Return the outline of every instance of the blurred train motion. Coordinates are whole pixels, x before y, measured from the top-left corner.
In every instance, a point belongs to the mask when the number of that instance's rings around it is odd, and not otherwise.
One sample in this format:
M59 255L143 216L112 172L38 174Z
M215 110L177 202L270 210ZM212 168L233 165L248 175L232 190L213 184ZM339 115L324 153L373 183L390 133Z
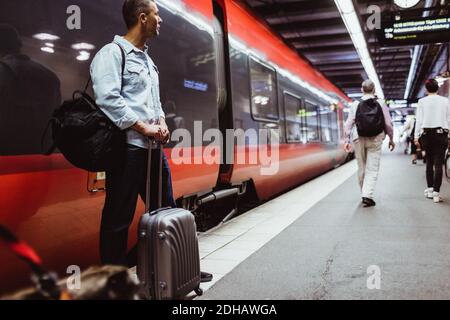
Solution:
M241 213L251 204L269 199L343 163L347 157L342 147L344 108L350 99L286 45L242 5L233 0L158 0L158 4L163 21L160 36L149 44L149 53L159 68L162 103L170 131L183 127L194 134L194 121L201 121L203 129L216 128L225 134L226 129L261 129L276 130L279 147L279 171L273 175L261 175L261 163L236 164L174 164L170 156L178 141L172 141L165 149L172 171L175 197L179 205L194 210L199 229L204 230L220 223L223 219ZM99 226L104 198L104 174L86 172L71 166L58 151L48 157L41 155L41 136L52 111L76 89L82 88L88 77L90 63L97 50L112 40L115 34L125 34L125 27L121 14L122 0L29 0L17 1L7 0L0 3L0 22L3 27L0 52L0 188L0 222L34 247L48 267L64 275L68 266L77 265L83 268L99 262L98 251ZM0 245L0 294L29 283L27 267ZM246 145L234 148L235 157L243 153L249 157L263 147L257 139L246 139ZM136 225L144 207L140 201L130 233L129 246L136 242ZM201 145L191 145L191 149L203 150L208 141Z

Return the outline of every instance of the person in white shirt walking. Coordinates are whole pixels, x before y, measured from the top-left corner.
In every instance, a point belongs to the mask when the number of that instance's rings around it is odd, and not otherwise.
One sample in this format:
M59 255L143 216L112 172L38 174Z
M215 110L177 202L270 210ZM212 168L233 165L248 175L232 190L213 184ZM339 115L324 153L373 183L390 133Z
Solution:
M346 142L344 147L347 152L351 152L350 136L352 135L355 154L357 160L359 181L362 195L362 202L364 207L370 207L376 204L373 198L374 191L377 180L379 169L382 143L387 134L389 137L389 145L391 152L395 147L393 140L393 128L389 110L382 100L375 98L375 85L371 80L367 80L362 83L362 89L363 95L360 101L355 101L351 106L349 116L345 124L345 134Z
M448 138L450 119L450 102L448 98L437 95L439 87L437 81L433 79L428 79L425 84L427 92L427 96L419 100L418 105L416 118L415 139L414 143L419 147L419 136L421 136L421 142L427 154L427 163L426 170L427 188L424 192L426 197L432 199L436 203L443 201L439 194L442 183L444 158L446 150L448 146Z
M405 137L406 143L405 154L409 153L408 152L409 145L410 143L410 152L412 156L412 164L417 164L417 160L418 152L421 156L421 160L422 158L425 164L425 158L422 153L423 153L421 149L416 146L414 142L414 133L416 124L416 120L414 115L413 117L408 119L407 122L400 133L400 137Z

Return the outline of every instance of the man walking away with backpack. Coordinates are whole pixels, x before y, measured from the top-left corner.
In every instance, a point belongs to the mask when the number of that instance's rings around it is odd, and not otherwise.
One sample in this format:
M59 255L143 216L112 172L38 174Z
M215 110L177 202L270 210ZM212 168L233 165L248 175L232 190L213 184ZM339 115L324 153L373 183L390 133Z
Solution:
M378 176L380 161L382 144L386 134L389 136L389 147L392 152L396 146L393 140L393 128L391 119L388 108L381 100L377 100L375 96L375 85L371 80L367 80L362 83L362 89L363 95L360 101L355 101L351 106L349 116L345 124L345 136L346 142L344 147L347 152L351 152L350 138L352 135L354 150L358 165L358 174L362 197L362 202L364 207L370 207L376 204L373 198L374 191Z
M418 139L421 134L421 140L427 156L426 176L427 182L427 188L424 193L427 198L432 199L436 204L442 201L439 193L442 182L445 153L448 146L448 138L450 122L450 103L449 99L438 95L439 86L436 80L431 79L426 81L425 85L428 95L418 101L417 116L417 120L414 135L415 138L414 143L418 146L420 146Z

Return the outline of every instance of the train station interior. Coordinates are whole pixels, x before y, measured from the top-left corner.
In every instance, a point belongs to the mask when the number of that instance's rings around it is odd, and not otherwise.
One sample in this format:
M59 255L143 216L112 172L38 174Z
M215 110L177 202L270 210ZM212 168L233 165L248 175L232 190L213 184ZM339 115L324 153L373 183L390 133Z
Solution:
M106 75L96 77L99 52L117 34L126 34L121 11L124 0L100 1L96 4L81 0L31 3L7 0L0 3L0 115L0 299L17 299L12 293L34 286L43 291L41 279L30 281L30 274L44 275L43 266L58 273L60 279L70 276L73 265L82 270L105 261L104 244L99 244L109 231L111 244L125 234L122 247L137 251L137 260L125 267L136 285L150 286L144 295L148 299L231 300L450 300L450 0L155 0L145 0L159 9L158 29L142 51L131 40L125 50L121 78L106 72L120 70L120 52L100 62ZM142 229L141 215L156 208L143 202L143 191L136 192L136 213L122 225L105 227L107 206L113 207L113 197L123 197L132 192L115 186L114 193L107 193L114 170L83 170L60 146L43 156L40 145L60 142L56 135L42 135L53 110L72 97L73 90L83 87L88 78L94 85L89 93L100 107L102 83L118 83L115 94L103 95L105 103L113 103L118 96L125 102L143 87L158 98L144 105L160 105L171 136L165 140L158 188L167 188L165 169L170 171L172 203L164 193L159 207L190 212L196 228L195 241L172 230L157 233L154 241L175 237L169 246L174 258L158 272L142 269L162 267L148 256L164 247L154 247L142 258L143 239L158 227ZM163 296L169 281L159 279L158 285L147 278L172 272L177 282L198 266L202 272L200 285L184 294ZM19 74L14 54L35 63L42 77ZM186 248L197 240L199 261L180 271L176 268L195 251ZM129 54L148 52L149 79ZM26 117L30 105L52 108L19 125L17 119ZM122 112L115 123L128 132L138 123ZM71 5L79 8L87 27L69 29L69 22L75 25L77 8L57 14ZM134 131L126 136L128 149L145 133ZM365 136L362 125L382 125L382 130ZM19 20L18 12L37 12L28 24ZM368 101L378 111L362 122ZM145 169L148 188L154 168L153 160ZM16 235L37 252L30 253L14 240ZM228 130L246 132L242 141L231 133L231 148ZM213 141L207 130L216 130L220 139ZM12 54L3 43L19 45ZM96 28L99 15L108 23ZM175 254L175 247L184 241L182 252ZM157 197L149 191L144 195L153 202ZM124 176L137 176L134 166ZM158 85L148 88L156 75ZM7 108L16 100L16 111ZM52 80L59 92L51 92Z
M442 95L449 97L449 43L445 36L434 42L420 44L384 43L379 39L379 29L364 23L379 10L382 19L387 20L392 17L397 21L448 15L448 3L444 1L396 1L352 1L353 9L347 1L270 1L246 0L247 4L255 15L262 19L291 47L304 57L350 97L356 99L361 97L361 82L368 78L377 79L386 100L391 101L389 107L395 123L398 148L392 154L384 147L377 190L377 206L369 209L363 208L357 200L357 165L353 161L280 196L218 228L210 231L199 237L203 267L216 273L213 282L207 285L206 299L314 299L450 299L449 284L446 280L450 274L449 245L449 205L444 202L436 206L421 194L425 179L425 165L422 160L413 166L400 137L406 116L413 114L417 99L425 95L423 82L432 76L442 83ZM368 279L374 270L379 270L382 279L378 288L369 288ZM444 182L443 198L450 196L448 184ZM236 289L235 283L245 284ZM368 57L369 63L360 57Z
M364 23L379 10L383 23L393 17L395 21L424 19L437 16L448 16L448 1L275 1L245 0L246 4L258 18L262 19L291 47L354 100L361 97L361 84L366 78L377 79L389 107L394 123L397 149L391 153L384 145L376 194L377 206L365 209L358 201L357 164L353 161L302 185L202 235L200 241L202 268L214 272L214 281L205 285L206 293L201 299L279 299L283 300L310 299L450 299L450 283L446 280L450 275L449 239L450 208L446 200L436 205L421 194L425 184L425 159L412 164L402 130L408 116L414 114L418 99L425 95L424 80L435 77L440 83L442 96L449 97L449 43L443 34L437 42L404 44L379 37L380 30ZM369 277L379 271L380 283L371 287ZM449 178L441 192L443 199L450 197Z

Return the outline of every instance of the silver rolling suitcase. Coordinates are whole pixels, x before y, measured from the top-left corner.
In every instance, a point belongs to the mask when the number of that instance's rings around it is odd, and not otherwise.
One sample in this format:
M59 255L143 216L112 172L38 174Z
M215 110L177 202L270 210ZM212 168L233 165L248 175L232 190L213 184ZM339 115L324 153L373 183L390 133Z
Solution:
M170 299L181 299L194 290L198 296L202 294L200 286L200 263L198 241L194 216L190 211L179 208L161 208L162 162L162 147L158 144L159 151L158 204L158 209L149 213L151 162L151 147L149 150L147 172L146 213L141 217L138 230L138 251L137 274L142 286L141 292L145 298L161 300Z

